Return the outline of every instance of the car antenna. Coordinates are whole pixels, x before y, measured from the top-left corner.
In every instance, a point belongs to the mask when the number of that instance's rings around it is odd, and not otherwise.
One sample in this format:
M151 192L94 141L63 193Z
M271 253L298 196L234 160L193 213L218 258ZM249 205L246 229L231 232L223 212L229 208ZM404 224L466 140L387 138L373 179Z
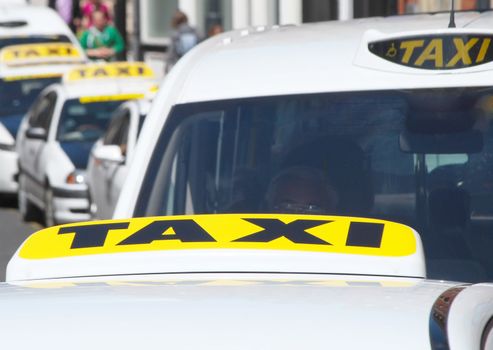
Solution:
M454 0L451 0L451 5L450 20L448 26L448 28L454 28L456 27L455 20Z

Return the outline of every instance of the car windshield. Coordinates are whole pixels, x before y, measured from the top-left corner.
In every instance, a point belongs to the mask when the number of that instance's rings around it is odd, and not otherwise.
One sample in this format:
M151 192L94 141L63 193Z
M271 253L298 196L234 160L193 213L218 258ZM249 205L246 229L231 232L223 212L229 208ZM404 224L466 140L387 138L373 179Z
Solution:
M42 89L51 84L58 82L59 78L38 78L34 79L26 79L14 80L0 79L0 118L13 115L24 114L29 108Z
M350 92L271 97L176 105L159 140L147 171L134 214L140 216L204 213L229 213L274 212L349 215L386 219L410 225L421 233L427 259L428 278L468 281L492 280L493 275L493 110L493 87L363 92Z
M61 115L58 127L57 136L57 140L61 142L82 141L96 141L105 132L111 118L112 114L123 101L90 102L86 103L82 102L78 99L71 99L66 101L62 109Z
M7 46L16 45L26 44L45 43L51 43L62 42L69 43L70 39L65 35L28 35L26 36L22 36L6 37L0 38L0 49L1 49Z

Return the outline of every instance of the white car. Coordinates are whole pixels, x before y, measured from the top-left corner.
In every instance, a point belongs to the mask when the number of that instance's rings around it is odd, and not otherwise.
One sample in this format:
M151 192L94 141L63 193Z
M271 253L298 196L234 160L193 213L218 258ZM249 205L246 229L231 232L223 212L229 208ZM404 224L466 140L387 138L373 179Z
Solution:
M422 236L427 260L427 277L472 282L493 280L493 77L492 12L467 12L456 15L457 28L448 28L450 14L393 17L289 26L259 27L226 33L202 43L178 62L160 88L143 128L133 161L115 209L114 218L206 213L301 212L372 217L401 222L418 229Z
M56 43L60 42L65 43L71 43L78 48L82 50L77 39L63 20L55 11L47 7L39 6L20 5L2 1L0 5L0 49L6 46L23 44L46 43Z
M27 111L31 104L42 90L49 85L60 81L62 74L76 65L86 61L85 55L76 47L69 43L48 43L44 44L28 44L7 46L0 50L0 165L0 193L7 194L16 194L18 186L17 180L18 172L18 158L15 149L16 135L23 116Z
M16 147L19 157L19 189L18 194L19 208L23 218L28 219L33 213L34 206L44 211L45 224L49 226L58 223L86 220L90 219L85 174L89 153L94 143L105 131L112 114L121 103L127 100L144 98L155 89L154 73L146 64L139 62L116 62L114 63L96 63L77 67L66 73L61 84L52 85L43 91L24 118L18 132Z
M7 283L0 284L0 325L7 329L2 334L2 346L8 349L26 350L35 348L59 350L66 349L171 349L415 349L493 350L493 284L468 285L463 283L425 280L425 261L419 235L411 227L382 220L315 215L249 214L156 217L83 223L52 227L35 233L24 242L12 258L7 267Z
M67 69L67 63L80 63L87 60L85 55L77 40L67 26L53 10L47 8L1 3L0 8L0 144L0 193L7 194L15 194L17 190L17 157L14 151L15 138L21 119L39 92L48 85L59 81L61 76ZM67 49L71 51L72 55L67 55Z
M87 171L87 182L89 194L91 217L98 219L110 219L112 215L125 178L131 165L131 161L140 131L151 104L151 99L143 99L139 100L134 100L124 103L116 110L104 135L94 145L89 156Z

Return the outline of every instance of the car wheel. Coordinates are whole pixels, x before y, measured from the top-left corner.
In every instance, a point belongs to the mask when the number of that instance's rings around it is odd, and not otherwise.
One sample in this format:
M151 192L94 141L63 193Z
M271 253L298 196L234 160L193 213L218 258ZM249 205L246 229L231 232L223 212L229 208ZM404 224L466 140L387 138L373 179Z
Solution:
M54 215L53 195L53 191L50 187L48 183L46 186L44 200L44 222L46 227L56 226L56 221Z
M17 194L18 204L19 211L23 220L26 221L33 221L35 214L34 208L27 197L26 193L25 176L24 174L20 173L18 178L18 182L19 186Z

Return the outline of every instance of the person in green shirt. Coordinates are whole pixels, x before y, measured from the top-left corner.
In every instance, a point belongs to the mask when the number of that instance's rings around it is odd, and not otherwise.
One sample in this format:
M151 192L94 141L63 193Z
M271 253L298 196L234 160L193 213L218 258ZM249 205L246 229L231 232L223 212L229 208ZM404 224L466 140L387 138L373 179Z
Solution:
M115 60L117 55L124 51L124 41L121 35L115 27L109 24L109 20L106 14L100 11L95 11L92 15L93 24L90 28L83 32L80 38L80 42L90 59L94 59Z

